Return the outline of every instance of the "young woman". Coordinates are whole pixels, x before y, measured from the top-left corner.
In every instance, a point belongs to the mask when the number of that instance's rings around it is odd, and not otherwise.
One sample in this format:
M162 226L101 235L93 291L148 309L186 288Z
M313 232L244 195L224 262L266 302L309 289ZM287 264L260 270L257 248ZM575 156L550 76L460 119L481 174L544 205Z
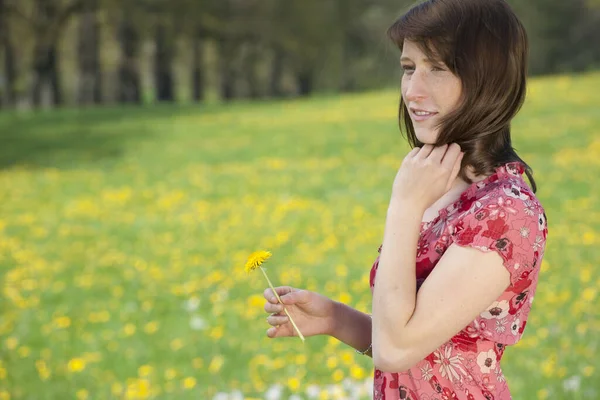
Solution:
M518 342L524 331L536 288L547 235L546 219L543 208L534 193L536 188L530 168L516 153L511 145L510 122L524 102L528 45L524 27L504 0L429 0L414 7L392 25L388 33L402 51L400 60L403 70L400 110L400 121L413 148L404 159L393 183L380 253L371 270L372 316L313 292L286 287L277 288L284 304L305 336L328 333L372 358L374 363L374 399L510 399L511 395L500 365L505 348ZM295 335L294 330L270 290L264 292L270 327L266 334L272 338ZM526 184L522 174L528 175L532 189Z

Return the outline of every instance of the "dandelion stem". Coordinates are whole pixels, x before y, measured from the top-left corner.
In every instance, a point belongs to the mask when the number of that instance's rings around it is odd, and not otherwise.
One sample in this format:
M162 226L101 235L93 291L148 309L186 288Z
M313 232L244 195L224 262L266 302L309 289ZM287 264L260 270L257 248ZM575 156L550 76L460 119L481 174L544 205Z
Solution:
M291 323L298 334L303 343L305 340L304 336L302 334L285 307L285 305L283 308ZM280 303L283 305L283 303L280 298L263 268L261 266L260 268L261 270L266 279L274 294Z

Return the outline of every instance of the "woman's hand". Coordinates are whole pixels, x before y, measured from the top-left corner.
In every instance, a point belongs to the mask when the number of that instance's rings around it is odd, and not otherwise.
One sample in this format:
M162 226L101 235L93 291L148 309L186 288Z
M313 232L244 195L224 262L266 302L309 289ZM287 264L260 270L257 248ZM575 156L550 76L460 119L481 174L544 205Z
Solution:
M267 313L274 313L267 318L267 322L274 327L267 329L267 336L271 338L280 337L298 336L288 317L283 310L284 306L289 313L302 334L306 337L323 334L331 335L334 329L335 311L335 302L327 297L314 292L283 286L285 287L275 287L276 292L280 296L283 306L279 303L271 288L267 288L264 292L264 297L268 300L264 308Z
M457 177L460 170L463 154L458 144L445 145L437 147L427 144L421 148L416 147L405 157L395 178L392 193L392 203L400 202L406 204L413 209L423 212L448 191Z

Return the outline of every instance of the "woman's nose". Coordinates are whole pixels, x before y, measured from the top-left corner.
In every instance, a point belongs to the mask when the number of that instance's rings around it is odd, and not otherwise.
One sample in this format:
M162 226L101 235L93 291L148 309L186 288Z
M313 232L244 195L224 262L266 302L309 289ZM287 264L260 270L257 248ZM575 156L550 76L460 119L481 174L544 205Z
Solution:
M424 78L422 72L418 71L414 71L410 78L404 82L406 86L405 91L405 96L406 100L410 101L414 101L422 99L427 97L427 86Z

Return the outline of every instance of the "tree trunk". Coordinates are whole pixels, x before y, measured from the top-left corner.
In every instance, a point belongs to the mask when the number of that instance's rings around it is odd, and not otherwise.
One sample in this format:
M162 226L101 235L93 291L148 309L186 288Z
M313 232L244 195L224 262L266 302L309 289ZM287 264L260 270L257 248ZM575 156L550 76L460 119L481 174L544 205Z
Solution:
M200 32L193 36L192 41L192 92L193 90L192 96L194 101L199 102L203 101L205 97L204 74L204 65L203 48L204 44L202 40L202 36Z
M118 74L119 78L119 87L118 100L122 103L141 103L140 77L137 59L137 55L139 46L139 36L135 29L131 20L131 12L125 11L120 24L119 35L119 39L121 50L121 61Z
M32 102L35 107L41 106L44 89L50 89L51 104L57 106L62 104L62 96L57 63L57 51L58 31L61 27L55 26L59 15L59 11L55 3L42 0L37 0L35 4L35 12L37 24L35 31L35 42L33 58L34 81L32 91Z
M169 43L165 26L159 21L155 33L155 47L154 72L156 96L156 100L160 102L165 101L172 102L174 101L173 78L172 68L173 56L173 43Z
M273 51L273 56L270 73L269 88L269 93L271 97L283 97L284 93L282 87L282 81L284 66L284 52L279 47L275 47Z
M221 98L225 101L231 101L235 96L235 71L233 63L234 59L233 54L234 46L231 40L224 39L219 40L219 60L221 75Z
M15 105L16 99L15 84L17 77L15 54L14 47L12 43L10 32L10 26L8 23L8 18L5 11L5 0L0 0L0 43L4 56L4 94L3 105L11 107Z
M37 107L41 106L44 88L49 88L51 91L51 99L52 105L57 106L62 105L62 94L57 63L57 54L56 43L47 43L46 38L39 34L37 40L34 51L34 60L33 64L34 76L34 81L32 91L32 104Z
M356 90L356 83L354 75L352 70L352 66L354 61L354 45L351 32L346 32L343 37L342 52L341 80L341 90L344 92L350 92Z
M56 43L49 48L48 57L48 67L49 65L48 73L49 81L51 92L52 103L55 107L63 104L63 99L62 90L60 82L60 77L58 65L58 59L57 48Z
M78 49L77 49L80 79L79 84L77 102L81 105L98 104L102 102L102 78L100 65L99 48L99 24L97 18L97 0L89 0L86 4L86 8L80 19Z
M33 67L34 76L32 91L32 103L36 106L42 105L42 92L46 87L50 90L51 102L55 107L63 104L62 90L58 65L58 45L60 34L71 16L75 13L80 11L85 2L84 0L73 0L67 3L64 7L60 8L61 2L42 0L35 0L34 5L34 17L33 26L35 34L34 40Z
M248 53L246 57L244 68L246 77L246 81L248 86L248 96L252 99L256 99L262 96L261 95L260 84L258 74L258 65L260 60L259 47L256 45L249 45Z
M305 70L297 74L297 78L298 92L300 96L308 96L312 93L313 87L313 74L311 70Z

